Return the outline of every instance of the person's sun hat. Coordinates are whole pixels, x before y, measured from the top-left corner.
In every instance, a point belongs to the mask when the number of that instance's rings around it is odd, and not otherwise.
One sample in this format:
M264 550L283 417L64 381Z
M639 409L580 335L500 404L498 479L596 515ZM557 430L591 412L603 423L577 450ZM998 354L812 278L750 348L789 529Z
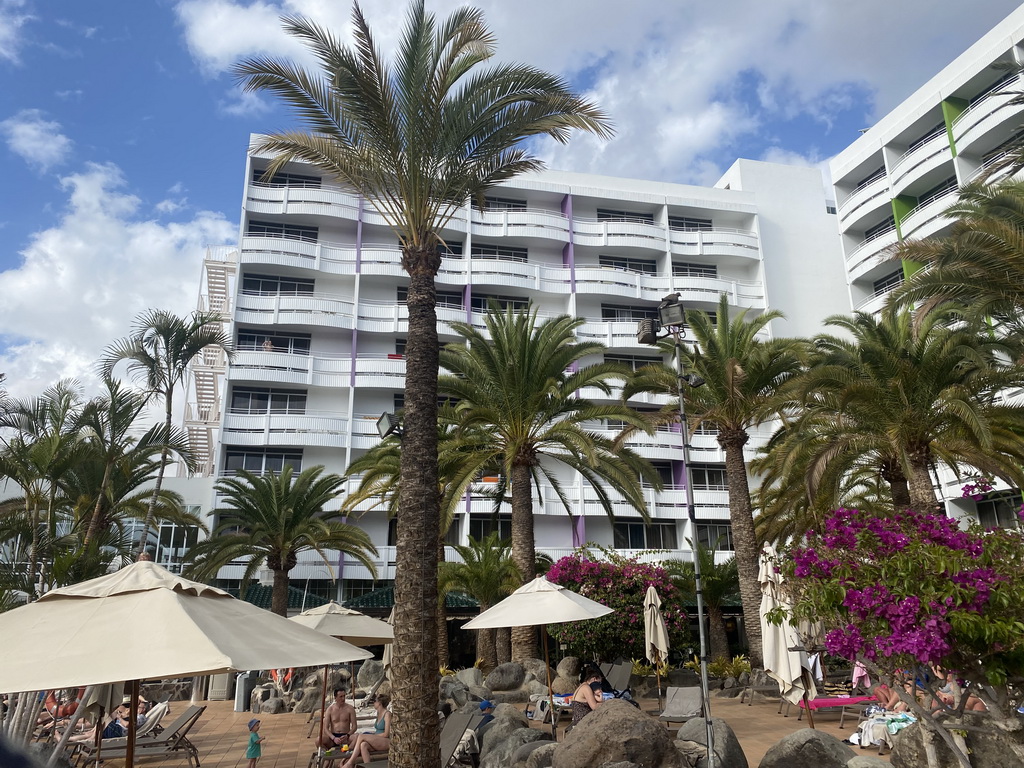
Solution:
M122 705L129 705L131 702L131 696L129 695L125 695L122 699Z
M490 708L493 708L494 704L490 701L485 699L480 702L479 707L480 710L483 711Z
M260 721L259 719L253 718L248 721L248 730L252 731L253 727L261 722Z

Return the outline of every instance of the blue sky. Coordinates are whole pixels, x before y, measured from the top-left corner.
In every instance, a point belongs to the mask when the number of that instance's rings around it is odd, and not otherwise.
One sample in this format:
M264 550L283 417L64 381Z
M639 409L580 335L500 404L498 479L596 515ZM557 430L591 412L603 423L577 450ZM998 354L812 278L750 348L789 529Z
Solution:
M281 33L276 18L283 13L311 15L346 36L351 6L347 0L0 0L0 293L0 367L13 394L32 395L62 376L75 376L92 386L91 364L109 341L126 333L135 314L154 306L184 313L194 308L204 245L234 242L237 234L245 150L250 132L290 127L292 120L272 103L238 93L227 70L243 56L259 53L301 58L303 50ZM499 40L499 57L524 61L558 72L600 102L616 123L618 136L604 145L586 137L563 148L544 144L537 148L552 168L709 185L738 157L822 166L876 119L920 86L1016 7L1010 0L985 0L956 4L923 0L836 2L817 0L630 0L485 0L479 3ZM394 0L364 0L364 9L384 48L392 47L407 6ZM457 4L448 0L428 0L428 8L443 15Z

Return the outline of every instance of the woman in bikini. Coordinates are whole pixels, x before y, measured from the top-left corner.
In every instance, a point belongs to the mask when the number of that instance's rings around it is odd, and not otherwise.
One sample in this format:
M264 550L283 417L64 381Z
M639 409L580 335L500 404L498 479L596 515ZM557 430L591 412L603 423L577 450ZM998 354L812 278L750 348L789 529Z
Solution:
M581 674L581 683L574 693L571 702L572 721L569 727L573 727L582 719L602 703L602 690L600 686L602 675L599 669L588 665Z
M373 706L379 716L375 723L375 732L371 734L357 734L351 745L351 756L342 764L341 768L353 768L356 764L370 762L370 752L385 752L389 750L390 738L391 712L386 708L390 703L390 697L385 694L378 694L373 702Z

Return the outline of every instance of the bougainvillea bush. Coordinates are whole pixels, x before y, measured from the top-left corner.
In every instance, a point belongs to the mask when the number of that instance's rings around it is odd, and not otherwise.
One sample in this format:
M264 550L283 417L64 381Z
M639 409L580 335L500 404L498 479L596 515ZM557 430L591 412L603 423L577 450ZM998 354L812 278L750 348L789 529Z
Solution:
M945 515L905 511L882 517L852 509L839 509L827 521L823 531L809 533L802 545L792 548L784 565L792 584L795 616L822 619L829 628L824 644L830 653L850 659L864 660L870 667L889 673L933 667L954 671L961 681L968 681L1006 730L1019 731L1023 724L1008 709L1008 686L1024 681L1024 537L1019 530L985 530L974 524L965 530Z
M599 561L588 550L581 550L555 562L546 574L548 579L614 609L614 613L590 621L548 625L548 632L558 642L566 645L569 653L583 659L612 660L618 658L644 658L644 614L643 605L647 589L651 584L655 587L662 602L661 610L668 626L670 645L674 648L684 647L689 638L688 620L683 608L679 591L663 568L604 550Z

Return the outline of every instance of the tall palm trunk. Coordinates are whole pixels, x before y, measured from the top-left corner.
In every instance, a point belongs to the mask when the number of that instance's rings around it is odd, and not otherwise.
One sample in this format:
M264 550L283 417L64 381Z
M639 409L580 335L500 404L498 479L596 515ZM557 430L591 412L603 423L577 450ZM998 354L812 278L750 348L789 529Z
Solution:
M439 501L437 454L437 395L438 353L434 278L440 265L440 258L432 248L403 246L402 265L411 277L407 296L408 318L404 431L400 463L400 503L397 521L393 679L393 720L390 764L396 768L439 768L439 732L436 704L439 677L437 643Z
M739 585L744 617L744 627L748 641L750 661L753 667L759 667L763 664L760 618L761 593L758 581L759 561L759 549L755 531L748 479L743 453L743 448L750 437L743 428L719 428L718 441L725 452L732 537L739 578Z
M437 638L438 654L437 665L439 670L448 667L449 661L449 644L447 618L446 597L441 597L437 603ZM438 537L438 564L445 562L445 535L442 531Z
M511 504L512 508L511 531L512 536L511 551L512 559L525 583L532 579L535 566L535 541L532 510L532 479L529 465L524 462L513 462L511 469ZM517 661L538 657L537 631L534 626L528 627L516 627L512 629L512 660Z
M88 548L88 546L99 533L102 507L102 503L111 479L112 468L112 464L109 460L105 466L100 488L97 491L97 496L90 522L82 546L83 550Z
M910 471L908 480L910 496L910 507L916 511L923 513L933 511L937 504L937 498L929 469L930 463L930 456L926 447L910 451Z
M898 511L905 510L911 506L911 498L907 479L898 461L884 463L881 472L882 478L889 484L894 510Z
M161 491L169 453L166 443L161 451L159 467L155 482L153 493L150 499L145 520L142 529L137 556L145 554L148 534L155 521L155 512L158 499ZM172 396L173 390L169 389L165 394L165 434L164 439L165 443L169 440L172 426Z
M283 617L287 617L288 607L289 571L281 568L275 568L273 571L273 579L271 601L271 612Z
M32 529L32 534L29 555L28 572L30 592L29 593L33 599L38 596L36 586L37 581L36 574L39 559L38 552L40 543L39 528L39 519L38 504L33 501L30 507L28 499L30 494L34 495L30 489L26 489L26 508Z
M730 658L728 639L720 606L716 605L707 605L707 611L709 626L710 656L712 660L719 658Z
M498 664L506 663L512 661L511 634L511 628L496 628L494 632L496 656Z
M482 670L485 676L496 667L498 663L496 648L496 629L482 629L477 631L476 655L481 664ZM491 606L481 602L480 609L481 613L490 608Z

